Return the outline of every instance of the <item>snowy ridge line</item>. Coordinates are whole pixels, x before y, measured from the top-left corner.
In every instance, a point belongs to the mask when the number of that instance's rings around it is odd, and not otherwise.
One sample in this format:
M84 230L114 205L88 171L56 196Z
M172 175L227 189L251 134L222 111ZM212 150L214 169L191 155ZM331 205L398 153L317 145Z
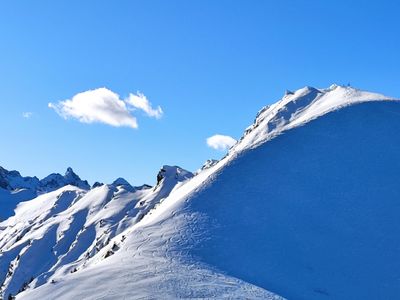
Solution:
M178 167L164 166L159 173L157 186L153 188L148 186L134 188L123 179L118 179L109 185L99 185L93 189L87 190L71 185L67 185L55 191L43 194L32 200L19 203L15 211L15 215L0 223L0 290L1 296L15 295L27 289L38 287L46 283L56 281L68 274L83 270L93 263L101 261L117 252L123 244L125 239L124 232L135 225L162 199L166 198L174 187L180 182L191 178L193 174Z
M287 91L282 99L271 105L265 106L257 113L256 118L253 124L246 128L244 134L238 141L220 161L215 161L207 167L197 172L195 177L187 181L182 183L173 190L168 198L163 201L148 214L143 219L137 226L146 226L160 218L169 218L168 211L176 210L179 205L180 200L185 199L196 193L211 183L218 172L224 167L244 152L248 150L253 149L267 142L288 130L304 125L326 114L343 108L348 106L360 104L365 102L386 101L400 101L400 99L390 97L375 93L368 92L356 89L352 87L333 84L329 88L323 89L318 89L307 86L294 92Z
M287 91L284 97L274 104L265 107L259 111L253 124L246 129L245 133L239 141L230 149L230 153L238 152L247 149L254 148L287 130L303 125L323 115L348 106L365 102L378 101L399 101L399 99L378 94L359 90L352 87L333 84L328 89L318 89L307 86L294 92Z

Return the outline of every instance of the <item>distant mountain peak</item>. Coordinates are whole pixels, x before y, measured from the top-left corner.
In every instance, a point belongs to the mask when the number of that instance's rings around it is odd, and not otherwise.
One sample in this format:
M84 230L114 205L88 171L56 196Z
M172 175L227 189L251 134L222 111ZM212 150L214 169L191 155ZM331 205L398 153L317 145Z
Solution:
M73 170L72 167L68 167L65 173L65 176L72 175L76 175Z
M9 171L2 167L0 167L0 188L11 191L17 191L23 189L27 189L32 191L33 195L51 191L55 190L62 187L66 185L73 185L83 189L90 189L89 183L85 180L81 180L79 176L75 173L71 167L68 167L66 171L64 176L58 173L53 173L40 180L37 177L23 176L17 171L13 170Z
M120 186L124 187L126 191L127 190L133 192L135 191L135 188L125 179L121 177L118 177L112 184L112 185L117 187Z
M96 181L92 186L92 188L94 188L99 187L105 185L103 183L99 182Z
M71 167L68 167L66 171L64 176L58 173L53 173L44 178L40 182L39 191L46 192L60 188L66 185L72 185L86 190L90 189L90 186L86 180L81 180L79 176L75 173Z
M39 179L36 177L23 177L18 171L14 170L10 170L10 171L0 166L0 188L7 190L31 189L34 189L39 183Z
M65 173L64 178L71 180L78 181L80 180L80 177L75 173L71 167L68 167Z
M130 183L128 181L121 177L120 177L116 179L112 184L117 186L120 185L130 185Z

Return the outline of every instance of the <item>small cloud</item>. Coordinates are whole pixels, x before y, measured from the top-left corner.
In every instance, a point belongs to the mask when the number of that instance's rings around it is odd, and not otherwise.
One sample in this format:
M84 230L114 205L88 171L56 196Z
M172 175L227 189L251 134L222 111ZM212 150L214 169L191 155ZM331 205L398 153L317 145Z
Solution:
M233 138L229 136L217 134L207 138L207 145L212 148L216 150L225 151L231 147L236 143L236 140Z
M162 111L159 106L155 111L151 108L150 104L144 95L140 94L136 96L132 94L126 99L121 99L119 95L106 88L99 88L94 90L90 90L77 94L70 99L60 101L56 104L52 103L48 104L49 108L54 109L56 113L65 119L72 118L84 123L102 123L116 127L122 127L122 126L134 128L138 127L137 118L132 114L132 110L131 106L142 109L150 116L161 117ZM135 97L138 97L143 100L131 100Z
M23 112L22 115L22 117L26 119L30 119L32 117L33 113L31 112Z
M137 109L139 109L143 110L146 114L146 115L150 117L154 117L158 119L163 115L163 112L160 106L154 109L151 104L145 96L139 92L135 95L136 94L130 94L128 98L124 101L130 105Z

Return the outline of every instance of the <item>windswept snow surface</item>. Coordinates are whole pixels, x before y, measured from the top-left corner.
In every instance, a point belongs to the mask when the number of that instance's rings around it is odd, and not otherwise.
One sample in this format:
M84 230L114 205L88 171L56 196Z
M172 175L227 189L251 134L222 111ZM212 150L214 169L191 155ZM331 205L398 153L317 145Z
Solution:
M224 159L201 171L194 177L178 167L164 167L158 177L159 183L155 188L143 190L143 198L134 197L126 198L126 206L133 198L136 205L146 204L147 208L128 215L125 224L108 236L109 241L88 257L80 256L62 263L55 258L46 272L39 270L34 280L16 299L160 299L189 298L281 299L280 295L289 299L396 299L400 296L399 280L400 276L400 222L398 218L400 211L400 162L397 157L400 150L400 104L391 98L346 87L333 86L320 90L308 87L286 95L277 103L261 110L255 121ZM18 221L10 219L0 224L8 233L0 241L10 245L0 258L1 267L6 266L13 271L24 259L27 237L12 243ZM94 212L84 217L84 230L96 223L95 237L101 236L99 226L102 205L98 195L92 195L79 207ZM31 231L33 243L44 239L53 240L60 228L72 227L48 220ZM13 286L6 275L5 296L24 282L13 272ZM85 235L79 241L79 233L71 248L89 244ZM34 270L25 263L25 278ZM25 205L21 204L16 211L24 215ZM34 238L45 231L50 237ZM84 195L74 206L90 195L92 191ZM51 252L56 248L66 249L56 243ZM75 188L72 193L82 192Z

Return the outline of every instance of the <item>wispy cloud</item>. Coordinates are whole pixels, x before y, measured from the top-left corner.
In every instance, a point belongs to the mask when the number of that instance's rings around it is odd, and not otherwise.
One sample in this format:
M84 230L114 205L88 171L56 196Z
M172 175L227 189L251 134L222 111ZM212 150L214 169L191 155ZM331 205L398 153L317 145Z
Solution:
M56 111L63 119L73 118L83 123L102 123L117 127L126 126L124 127L138 128L137 118L132 113L132 109L141 109L145 111L147 115L159 118L162 114L161 106L153 111L149 102L143 94L135 95L131 93L127 99L121 99L119 95L112 91L106 88L99 88L94 90L90 90L77 94L71 98L57 103L49 103L48 106ZM136 100L132 101L134 97L145 100Z
M22 117L26 119L30 119L32 117L33 113L31 112L23 112L22 115Z
M135 94L130 94L128 98L126 99L126 103L136 108L136 109L140 109L144 111L148 117L154 117L158 119L163 115L163 112L160 106L154 109L151 104L146 97L142 93L138 92L135 96Z
M236 143L236 140L230 136L217 134L207 138L207 145L212 148L217 150L224 151L225 151L231 147Z

